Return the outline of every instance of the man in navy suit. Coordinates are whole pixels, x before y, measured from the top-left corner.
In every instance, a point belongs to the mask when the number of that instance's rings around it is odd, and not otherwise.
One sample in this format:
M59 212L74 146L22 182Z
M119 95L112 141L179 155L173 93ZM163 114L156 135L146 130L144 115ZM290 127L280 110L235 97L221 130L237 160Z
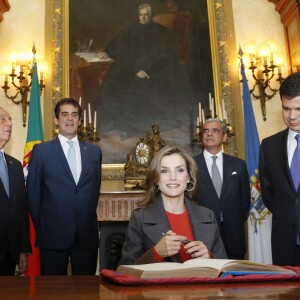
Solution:
M250 204L250 190L249 177L245 161L235 157L226 154L222 152L222 144L227 140L227 130L225 125L221 120L214 118L206 120L203 126L203 133L202 138L204 151L195 158L198 165L200 185L198 197L199 204L214 211L219 227L228 258L233 259L244 259L246 251L246 247L244 223L246 219ZM212 174L213 157L215 157L216 163L221 178L221 183L219 195L213 183Z
M277 265L289 265L300 266L300 187L299 183L300 177L300 146L299 142L300 126L300 72L291 75L286 78L281 85L280 89L280 93L282 108L282 115L287 128L284 130L264 139L261 144L260 151L259 172L263 202L272 214L272 229L271 238L273 263ZM292 171L295 166L295 172Z
M0 174L0 255L0 275L15 275L16 265L18 265L18 270L20 273L24 272L27 266L27 254L31 252L30 240L29 237L29 222L26 198L25 182L21 163L10 155L4 153L3 148L10 139L12 131L12 120L9 114L4 109L0 107L0 149L1 153Z
M99 147L78 141L77 130L81 122L81 108L75 100L66 97L57 103L55 109L55 123L58 127L59 133L56 139L35 146L29 164L29 170L27 182L29 205L29 210L32 217L36 232L36 246L40 248L41 275L66 275L69 259L71 261L72 275L94 275L96 271L99 239L98 225L96 211L100 189L102 153ZM67 162L73 158L73 163Z

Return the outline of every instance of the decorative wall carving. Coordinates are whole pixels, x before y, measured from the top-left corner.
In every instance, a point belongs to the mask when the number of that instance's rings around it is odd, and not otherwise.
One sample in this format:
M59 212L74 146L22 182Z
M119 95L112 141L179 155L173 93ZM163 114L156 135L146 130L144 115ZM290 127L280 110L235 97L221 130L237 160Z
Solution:
M232 100L232 93L230 73L229 67L228 44L228 39L226 27L227 27L226 18L224 7L224 0L216 0L214 6L215 4L215 15L217 34L218 46L217 44L219 58L219 62L220 72L222 97L224 101L228 117L228 121L230 124L234 124L234 114ZM236 148L236 140L234 135L228 139L227 150L227 154L235 155L237 151Z
M63 9L63 0L52 0L52 16L53 14L52 23L52 36L53 34L52 43L52 84L53 106L62 98L63 94L63 86L64 82L63 77L63 49L64 45L63 38L63 19L62 21L63 15L62 13Z
M142 200L144 196L144 191L132 191L128 192L101 192L99 198L98 206L97 209L97 213L98 221L106 222L107 221L129 221L132 212L137 206L137 202Z

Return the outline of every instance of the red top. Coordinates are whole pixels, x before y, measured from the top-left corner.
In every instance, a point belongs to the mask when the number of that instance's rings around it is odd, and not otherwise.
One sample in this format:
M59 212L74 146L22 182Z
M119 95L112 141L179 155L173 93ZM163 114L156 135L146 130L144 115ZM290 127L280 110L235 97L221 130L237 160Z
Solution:
M177 234L178 235L186 236L189 240L193 241L195 239L194 238L190 221L187 208L182 214L175 214L168 212L166 212L171 228L171 230ZM181 262L191 259L191 258L190 254L187 254L185 249L183 247L186 245L182 243L181 246L179 253L180 258ZM153 246L154 261L157 262L163 262L164 258L159 255L156 251L154 247Z

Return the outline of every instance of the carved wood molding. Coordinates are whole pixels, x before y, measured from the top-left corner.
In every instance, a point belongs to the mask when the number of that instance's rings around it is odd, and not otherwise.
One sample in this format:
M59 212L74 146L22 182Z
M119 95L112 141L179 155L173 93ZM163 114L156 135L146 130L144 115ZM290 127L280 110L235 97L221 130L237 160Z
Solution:
M132 191L128 192L100 192L97 210L97 217L98 221L129 221L132 212L137 206L137 202L141 201L144 197L144 191Z
M3 19L3 14L10 9L10 5L8 1L9 0L0 0L0 23Z

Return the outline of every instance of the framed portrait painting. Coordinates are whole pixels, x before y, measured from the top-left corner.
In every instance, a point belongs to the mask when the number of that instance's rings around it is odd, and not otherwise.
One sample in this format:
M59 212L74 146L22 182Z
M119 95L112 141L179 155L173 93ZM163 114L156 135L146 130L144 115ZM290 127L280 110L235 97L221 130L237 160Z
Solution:
M192 143L196 133L196 119L199 114L198 107L200 101L207 115L209 93L214 93L214 84L207 1L191 0L150 0L146 1L128 0L91 0L87 1L71 0L69 4L69 58L70 70L69 79L70 97L80 100L83 108L87 110L90 104L92 119L97 111L96 120L89 120L96 124L97 133L100 138L99 144L103 152L103 162L108 164L125 163L127 154L132 152L137 142L151 133L152 124L160 128L160 135L166 144L175 144L185 148L193 155L200 150L198 144Z
M95 124L94 112L97 111L96 124L97 134L100 139L99 145L103 152L103 178L112 179L122 178L127 155L132 154L137 143L151 133L153 124L160 128L160 136L167 144L178 145L186 149L193 155L201 151L199 144L192 142L196 134L196 118L199 114L199 101L206 115L209 116L209 92L216 100L216 112L220 106L220 100L224 100L229 122L237 125L236 130L240 127L241 108L238 76L234 67L235 55L229 64L229 58L233 55L229 50L235 51L235 46L229 38L233 25L228 21L232 13L231 2L220 0L178 0L174 1L152 0L147 1L127 0L89 0L85 1L73 0L52 0L46 2L46 55L51 62L51 89L45 90L46 98L53 99L44 103L45 114L44 119L46 140L53 137L53 107L62 97L71 97L81 102L83 109L87 110L90 105L93 124ZM144 17L139 8L141 4L151 5L151 14ZM228 153L236 153L236 144L234 136L227 146ZM148 18L145 24L141 24L141 18Z

